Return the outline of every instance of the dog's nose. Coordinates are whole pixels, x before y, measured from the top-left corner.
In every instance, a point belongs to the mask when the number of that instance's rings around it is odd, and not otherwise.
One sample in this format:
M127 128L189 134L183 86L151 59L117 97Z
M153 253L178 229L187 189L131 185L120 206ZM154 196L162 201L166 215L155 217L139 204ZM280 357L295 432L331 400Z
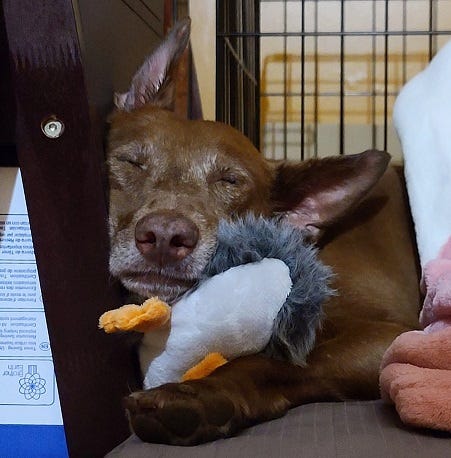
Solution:
M177 212L169 211L160 211L146 215L137 222L135 229L135 242L138 249L147 260L162 267L168 264L176 263L180 261L193 251L197 244L199 239L199 230L193 221Z

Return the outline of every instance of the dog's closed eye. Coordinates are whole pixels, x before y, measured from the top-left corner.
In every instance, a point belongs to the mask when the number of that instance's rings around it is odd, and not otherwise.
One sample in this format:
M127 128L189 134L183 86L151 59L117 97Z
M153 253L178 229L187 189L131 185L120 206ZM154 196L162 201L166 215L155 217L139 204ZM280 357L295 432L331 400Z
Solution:
M236 186L242 183L244 177L238 172L227 168L227 169L218 170L213 173L212 172L208 178L208 182L211 184L222 185L229 185Z
M233 185L237 185L239 181L238 177L236 174L228 172L221 175L220 179L218 181L222 182L223 183Z
M145 161L138 158L127 156L118 156L117 159L120 163L121 162L127 163L135 167L140 169L144 169L145 167Z

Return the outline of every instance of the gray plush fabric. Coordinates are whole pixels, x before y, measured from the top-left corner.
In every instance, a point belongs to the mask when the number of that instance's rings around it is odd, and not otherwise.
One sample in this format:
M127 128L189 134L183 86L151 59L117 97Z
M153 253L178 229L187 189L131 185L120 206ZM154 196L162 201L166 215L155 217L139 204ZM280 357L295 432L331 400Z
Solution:
M250 215L233 222L222 221L219 226L217 247L216 251L204 272L204 279L212 276L238 265L259 261L264 258L275 258L281 260L289 267L293 288L275 320L272 336L265 352L272 357L285 359L299 365L305 364L305 358L314 345L316 332L322 317L322 304L333 292L328 285L332 275L331 270L320 262L317 257L317 251L298 228L279 219L267 219Z

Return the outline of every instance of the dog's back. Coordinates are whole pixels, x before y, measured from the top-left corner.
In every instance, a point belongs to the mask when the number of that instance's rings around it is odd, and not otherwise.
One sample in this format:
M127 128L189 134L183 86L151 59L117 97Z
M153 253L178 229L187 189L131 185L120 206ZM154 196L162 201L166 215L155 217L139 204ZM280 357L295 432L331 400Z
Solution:
M333 267L336 276L335 287L338 293L326 306L326 319L316 348L310 356L310 366L320 366L325 380L335 379L339 388L334 386L338 399L353 398L379 398L378 376L380 359L387 347L398 334L418 327L418 314L420 301L418 263L412 225L402 175L399 168L390 167L369 195L354 212L331 231L320 253L322 260Z

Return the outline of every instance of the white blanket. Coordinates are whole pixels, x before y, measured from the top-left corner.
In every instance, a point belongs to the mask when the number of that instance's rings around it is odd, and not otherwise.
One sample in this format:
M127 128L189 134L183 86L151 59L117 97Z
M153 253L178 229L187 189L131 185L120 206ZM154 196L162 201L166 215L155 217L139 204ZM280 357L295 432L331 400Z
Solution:
M417 75L405 85L398 97L394 109L394 122L402 145L405 161L406 181L415 228L420 259L423 268L428 261L436 258L441 248L451 235L451 42L449 42L439 52L424 71Z

